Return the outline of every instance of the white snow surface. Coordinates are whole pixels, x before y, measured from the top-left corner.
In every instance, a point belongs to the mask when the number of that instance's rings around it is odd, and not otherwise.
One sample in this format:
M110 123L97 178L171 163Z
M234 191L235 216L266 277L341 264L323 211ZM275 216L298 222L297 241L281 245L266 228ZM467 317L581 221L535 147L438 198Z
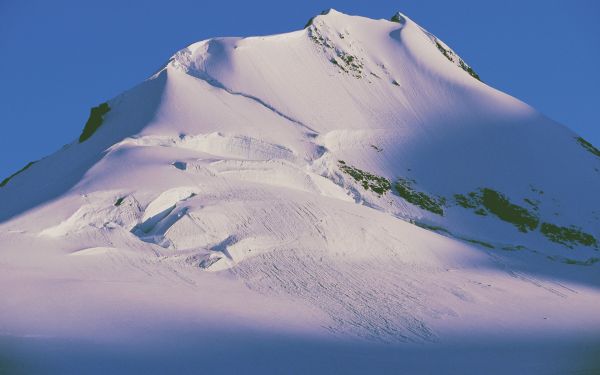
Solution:
M85 143L76 141L31 166L0 189L0 368L46 373L103 372L91 363L102 358L113 372L163 373L178 367L184 372L361 373L595 373L600 353L600 278L597 246L555 243L540 233L541 222L578 229L600 240L600 159L576 142L577 135L524 103L477 80L441 54L434 41L452 49L401 13L397 22L350 16L331 10L300 31L265 37L215 38L195 43L176 53L160 71L136 87L108 101L110 108L101 127ZM454 194L467 194L481 188L492 188L539 217L538 228L525 232L494 214L478 215L454 202ZM417 191L446 199L443 216L408 202L393 189L398 178L410 180ZM389 180L393 188L382 195L366 189L341 168L345 164ZM161 367L170 357L166 353L178 353L175 367ZM105 349L118 345L140 351L134 353ZM226 360L229 355L246 362L244 366Z

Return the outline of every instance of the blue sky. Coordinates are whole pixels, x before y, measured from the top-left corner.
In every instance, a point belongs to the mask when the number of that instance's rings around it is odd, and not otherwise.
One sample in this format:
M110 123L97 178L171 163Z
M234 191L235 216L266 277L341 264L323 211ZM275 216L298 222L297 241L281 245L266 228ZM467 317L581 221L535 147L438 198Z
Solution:
M92 107L116 95L148 77L176 51L193 42L215 36L244 36L279 33L302 28L309 18L327 8L374 18L390 18L398 9L445 41L473 66L485 82L525 101L552 118L568 126L600 147L600 121L596 112L600 104L600 2L594 0L532 1L521 0L487 1L466 0L338 1L299 0L294 2L266 1L136 1L0 0L0 68L3 73L0 88L0 179L20 168L29 161L41 158L78 137Z

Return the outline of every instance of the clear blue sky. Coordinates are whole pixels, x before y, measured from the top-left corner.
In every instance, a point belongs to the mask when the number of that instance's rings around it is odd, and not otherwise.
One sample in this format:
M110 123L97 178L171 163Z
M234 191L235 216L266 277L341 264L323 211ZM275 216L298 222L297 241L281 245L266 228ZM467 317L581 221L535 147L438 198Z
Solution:
M552 118L570 127L600 148L600 121L597 112L600 106L600 0L509 0L497 1L461 0L343 1L339 0L255 1L150 0L138 1L0 0L0 69L2 76L0 87L0 179L20 168L30 160L39 159L78 137L92 107L116 95L148 77L176 51L193 42L215 36L245 36L277 33L301 29L310 17L328 8L375 18L388 18L400 10L445 41L473 66L485 82L525 101Z

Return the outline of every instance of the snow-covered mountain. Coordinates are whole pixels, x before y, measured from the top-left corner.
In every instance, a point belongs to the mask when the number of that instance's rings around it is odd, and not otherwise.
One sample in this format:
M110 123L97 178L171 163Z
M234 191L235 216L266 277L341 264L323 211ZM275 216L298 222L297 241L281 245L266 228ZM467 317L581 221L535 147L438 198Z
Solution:
M255 332L358 343L386 343L399 350L415 344L433 347L462 340L560 337L564 341L597 338L600 331L599 302L600 195L600 151L579 136L524 103L491 87L449 46L399 12L389 21L350 16L331 10L311 19L301 31L265 37L215 38L195 43L177 52L157 73L136 87L93 108L80 137L52 155L29 165L0 184L0 295L6 303L0 309L0 332L6 336L46 335L54 337L112 338L141 330L186 326L201 333L247 329Z

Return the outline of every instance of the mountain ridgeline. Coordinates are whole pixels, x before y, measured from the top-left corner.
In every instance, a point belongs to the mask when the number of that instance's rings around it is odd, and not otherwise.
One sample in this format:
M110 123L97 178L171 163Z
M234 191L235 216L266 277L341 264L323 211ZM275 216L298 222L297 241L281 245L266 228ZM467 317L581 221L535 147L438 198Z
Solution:
M271 36L210 38L176 51L155 74L131 89L93 108L80 136L60 150L27 166L0 182L0 295L10 302L0 316L0 329L33 337L62 337L63 332L99 336L139 330L134 337L144 337L149 326L163 333L192 329L213 333L234 356L257 337L309 334L320 340L376 341L380 343L441 345L498 338L511 343L514 332L536 339L563 343L563 334L593 335L600 322L597 311L600 252L600 151L591 143L517 99L486 85L475 69L440 39L400 12L390 19L370 19L330 10L312 18L303 29ZM189 363L217 366L211 351L200 350ZM252 341L238 340L238 327L250 327Z
M184 148L221 155L219 143L185 142L190 137L203 137L217 131L231 153L268 160L281 158L299 167L306 168L348 192L353 199L410 221L445 228L446 235L456 232L466 233L467 237L500 247L506 242L525 248L562 246L566 248L585 247L597 251L600 225L597 198L592 192L598 185L598 160L587 157L585 151L597 157L600 153L591 143L537 114L530 107L482 84L478 74L454 51L437 37L415 24L399 12L388 22L343 15L333 9L311 19L302 31L265 38L218 38L196 43L178 52L151 81L167 78L158 107L144 110L171 116L169 121L151 120L117 144L105 145L114 149L141 137L161 137L161 130L183 134L174 141L151 141L150 144L187 144ZM107 102L93 108L78 141L84 149L85 141L95 136L101 126L127 134L128 119L105 117L111 109ZM201 88L205 83L241 103L228 105L233 111L220 112L220 106L210 106L203 96L212 94ZM274 124L250 123L238 125L236 118L252 108ZM582 184L577 192L563 188L563 181L590 180L591 184ZM551 163L558 157L577 166L564 175L559 168L563 162ZM126 95L151 95L143 84ZM1 182L2 187L30 167L32 163ZM587 213L581 213L579 200L586 200ZM258 137L255 131L270 132L269 139ZM559 259L562 250L558 247L550 252ZM126 101L122 112L138 111L140 107L128 109ZM536 139L537 149L529 148L529 141ZM279 151L270 154L270 146ZM584 251L582 257L595 254ZM175 102L179 110L171 110Z

